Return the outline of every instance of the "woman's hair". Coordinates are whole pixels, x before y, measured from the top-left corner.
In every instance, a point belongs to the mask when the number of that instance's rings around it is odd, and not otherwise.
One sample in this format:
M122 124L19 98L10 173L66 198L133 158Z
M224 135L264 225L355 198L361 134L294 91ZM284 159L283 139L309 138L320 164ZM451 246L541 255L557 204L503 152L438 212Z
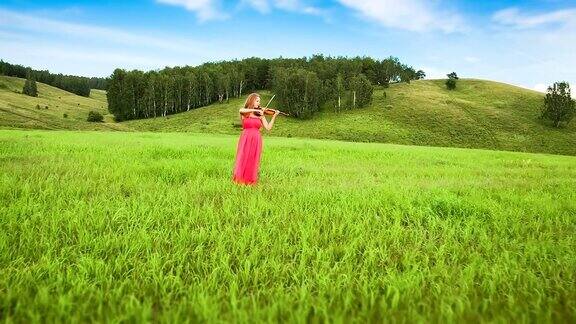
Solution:
M244 108L253 109L257 107L254 107L256 98L260 97L261 96L257 93L251 93L247 98L244 105ZM248 116L250 114L239 114L240 122L242 122L243 118Z
M245 108L252 109L257 108L253 105L255 105L255 99L261 96L257 93L251 93L246 100L244 107Z

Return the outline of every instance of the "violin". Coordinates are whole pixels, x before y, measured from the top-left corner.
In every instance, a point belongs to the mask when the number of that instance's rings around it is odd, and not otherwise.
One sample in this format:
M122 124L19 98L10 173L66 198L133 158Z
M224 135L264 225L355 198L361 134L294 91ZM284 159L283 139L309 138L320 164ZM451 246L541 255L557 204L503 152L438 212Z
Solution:
M259 116L266 115L273 115L278 111L280 115L281 114L285 116L291 116L288 114L274 109L268 108L268 106L273 99L274 99L275 95L273 95L271 99L268 102L266 106L267 107L262 108L263 107L257 107L254 109L259 109L262 111L260 112L254 113ZM249 113L243 113L245 114L241 114L245 117L249 117Z
M263 107L265 108L259 107L253 109L259 109L262 111L260 112L255 112L255 115L260 116L262 116L262 114L270 116L274 115L277 110L265 107ZM285 116L290 116L290 115L281 111L279 111L279 114L281 114ZM243 116L245 117L247 117L251 114L249 113L244 113Z
M263 114L266 115L274 115L277 110L270 108L263 108L259 107L256 109L261 109ZM281 111L278 111L279 113L285 116L289 116L290 115Z

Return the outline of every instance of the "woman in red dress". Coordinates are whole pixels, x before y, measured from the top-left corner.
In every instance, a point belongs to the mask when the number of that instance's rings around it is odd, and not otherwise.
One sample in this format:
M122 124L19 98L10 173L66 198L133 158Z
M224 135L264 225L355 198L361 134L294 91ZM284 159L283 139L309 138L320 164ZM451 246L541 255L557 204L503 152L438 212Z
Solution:
M260 131L261 125L269 132L272 128L276 117L280 111L275 112L270 122L267 121L262 109L260 107L260 97L257 93L253 93L248 96L243 109L238 110L241 116L243 129L240 136L237 147L237 151L232 180L238 184L255 185L258 179L258 173L262 148L262 137Z

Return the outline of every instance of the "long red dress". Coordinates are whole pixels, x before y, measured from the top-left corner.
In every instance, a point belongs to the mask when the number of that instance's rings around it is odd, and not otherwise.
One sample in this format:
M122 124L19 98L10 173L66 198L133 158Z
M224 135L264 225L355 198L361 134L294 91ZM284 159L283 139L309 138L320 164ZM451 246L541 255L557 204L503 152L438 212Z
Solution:
M233 181L237 183L253 185L257 183L260 160L262 148L262 137L260 131L262 124L262 122L259 117L242 117L242 123L243 129L239 138L233 175Z

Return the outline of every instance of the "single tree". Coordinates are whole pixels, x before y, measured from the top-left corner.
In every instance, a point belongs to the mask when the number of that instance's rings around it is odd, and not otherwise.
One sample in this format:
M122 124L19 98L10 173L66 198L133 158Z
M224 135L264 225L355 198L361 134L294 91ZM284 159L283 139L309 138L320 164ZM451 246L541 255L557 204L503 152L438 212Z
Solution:
M553 85L548 87L546 95L544 99L544 105L541 112L541 117L552 121L555 127L560 127L561 122L569 123L576 113L575 102L571 97L569 82L555 82Z
M103 115L96 111L90 111L88 114L87 122L102 122L103 120Z
M450 78L458 80L459 78L455 72L451 72L453 73L447 74L448 78Z
M426 73L422 70L418 70L416 73L416 78L417 80L424 79L426 77Z
M36 83L33 77L30 77L26 79L23 89L22 93L27 95L29 96L36 97L38 96L37 87Z
M456 80L458 80L458 77L456 73L455 72L451 72L453 73L447 74L448 79L445 83L449 91L450 90L454 90L456 87Z

